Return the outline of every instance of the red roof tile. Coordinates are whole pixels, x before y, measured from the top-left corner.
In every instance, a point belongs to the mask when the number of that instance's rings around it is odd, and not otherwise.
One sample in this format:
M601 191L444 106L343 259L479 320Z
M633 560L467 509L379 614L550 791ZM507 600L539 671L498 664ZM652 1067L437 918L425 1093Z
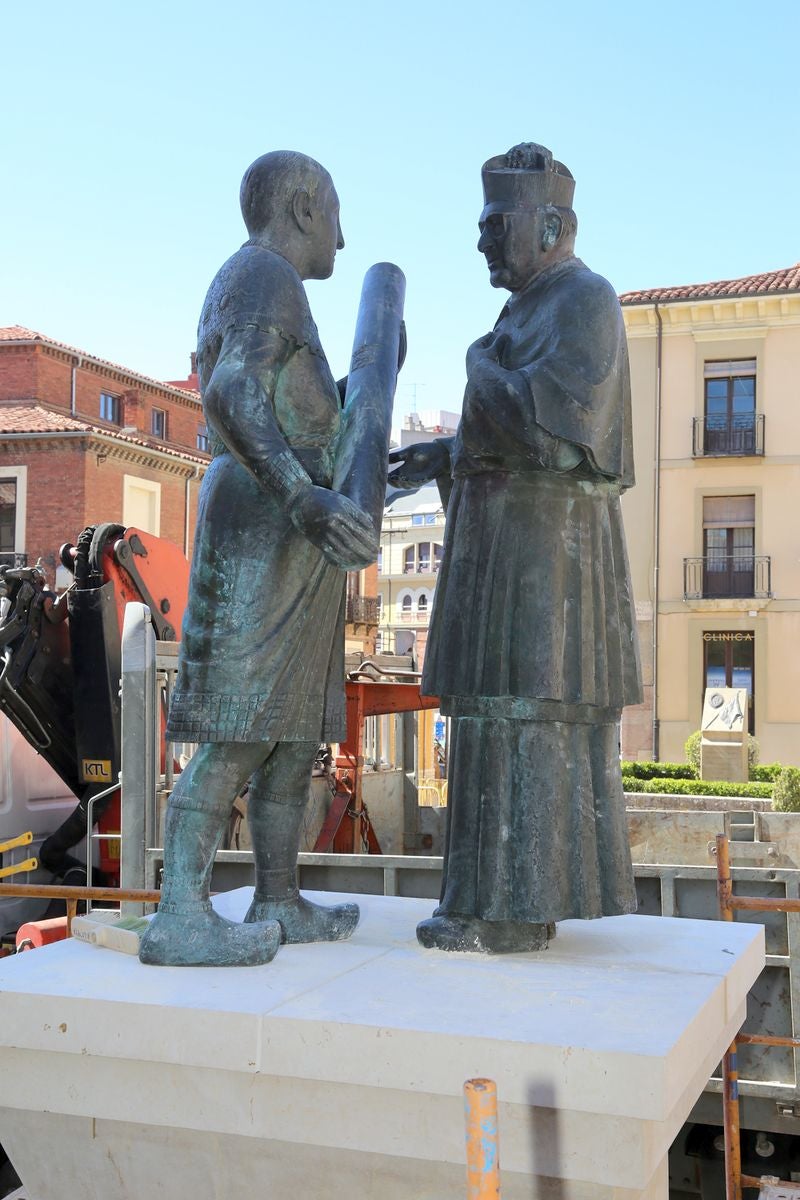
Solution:
M620 303L626 305L693 300L701 300L794 293L800 292L800 262L791 267L736 279L635 291L620 295Z
M0 432L27 432L92 431L92 426L67 415L51 411L34 404L25 405L0 403Z
M99 435L147 450L208 466L209 460L194 454L187 450L161 445L156 446L144 439L126 434L112 427L103 427L85 422L64 414L49 410L37 404L10 404L0 401L0 442L4 434L17 433L28 434L85 432L91 435Z
M121 365L100 358L87 352L51 338L41 333L16 325L7 327L0 327L0 342L32 342L52 346L72 354L80 356L100 365L122 373L134 379L159 388L177 391L199 402L200 398L199 393L182 387L174 383L168 383L148 377Z

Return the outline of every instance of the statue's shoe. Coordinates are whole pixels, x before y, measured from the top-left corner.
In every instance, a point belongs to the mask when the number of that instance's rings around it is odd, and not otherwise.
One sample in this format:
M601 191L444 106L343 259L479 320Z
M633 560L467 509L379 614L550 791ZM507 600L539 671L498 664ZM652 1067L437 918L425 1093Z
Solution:
M548 943L548 926L543 924L508 921L486 921L474 917L459 915L435 915L419 923L417 927L417 939L424 948L455 952L467 952L491 954L506 954L546 950Z
M228 921L210 909L206 911L187 913L157 912L141 939L139 958L143 964L170 966L248 966L265 964L273 959L281 943L281 926L275 921L245 925Z
M358 924L360 913L358 905L349 903L326 906L318 905L298 895L277 899L254 898L245 917L245 923L253 922L276 921L280 924L283 942L289 944L344 940L350 937Z

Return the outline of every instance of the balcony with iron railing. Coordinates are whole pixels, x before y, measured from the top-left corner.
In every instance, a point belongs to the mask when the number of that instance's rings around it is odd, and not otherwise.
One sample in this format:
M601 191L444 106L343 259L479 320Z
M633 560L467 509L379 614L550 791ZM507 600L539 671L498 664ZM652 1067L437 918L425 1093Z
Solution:
M347 596L346 605L346 622L350 624L378 625L380 618L379 602L378 597Z
M764 456L764 413L747 413L728 416L715 415L693 419L693 457L729 457Z
M0 552L0 566L16 568L23 568L27 566L27 554L23 552Z
M684 558L684 600L715 599L768 599L772 596L771 585L771 560L769 556L739 553L730 555L722 554Z

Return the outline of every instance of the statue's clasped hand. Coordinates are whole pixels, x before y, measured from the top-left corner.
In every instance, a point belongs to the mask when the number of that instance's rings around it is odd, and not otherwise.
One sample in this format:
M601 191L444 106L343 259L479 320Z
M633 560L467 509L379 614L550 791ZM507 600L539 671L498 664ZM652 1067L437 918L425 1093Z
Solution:
M308 485L295 499L290 512L292 523L307 539L319 548L332 563L344 570L362 569L377 559L378 536L369 517L350 500L339 493L323 487Z
M389 462L402 464L389 474L389 483L397 488L404 489L415 488L440 476L449 473L449 455L447 450L438 440L430 443L420 443L407 447L394 450L389 453Z

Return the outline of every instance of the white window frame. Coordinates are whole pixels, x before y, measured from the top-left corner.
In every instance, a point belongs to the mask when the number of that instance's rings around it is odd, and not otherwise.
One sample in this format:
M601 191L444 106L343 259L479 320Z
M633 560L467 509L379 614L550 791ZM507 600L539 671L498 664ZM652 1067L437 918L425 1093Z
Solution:
M125 474L123 478L123 525L133 524L126 518L126 511L128 492L129 488L150 492L155 496L155 530L145 531L152 533L156 536L160 536L161 502L161 483L133 475Z
M101 390L100 395L100 419L106 421L110 424L121 426L122 422L122 399L119 395ZM106 397L112 401L112 407L116 407L117 417L107 417L103 415L103 402Z
M14 553L24 553L26 549L27 481L28 466L19 466L13 467L3 466L0 470L0 479L14 479L16 484L15 511Z

